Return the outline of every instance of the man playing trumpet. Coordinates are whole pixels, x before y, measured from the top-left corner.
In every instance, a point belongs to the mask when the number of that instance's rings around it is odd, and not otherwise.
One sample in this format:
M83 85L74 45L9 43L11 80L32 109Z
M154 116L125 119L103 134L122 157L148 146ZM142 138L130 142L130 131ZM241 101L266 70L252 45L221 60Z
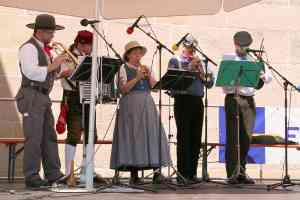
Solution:
M168 68L170 69L174 68L197 72L197 78L186 91L172 91L172 95L175 99L174 106L174 111L177 129L177 163L178 171L186 180L188 184L196 183L200 181L197 177L197 171L199 155L201 145L202 129L204 111L204 107L202 99L204 95L204 85L209 88L213 87L214 79L211 69L208 69L208 80L206 83L205 74L205 70L199 57L197 56L193 47L196 47L198 43L196 39L189 35L183 43L183 51L179 57L172 58L169 62ZM176 180L180 183L185 183L179 176Z
M63 175L60 170L61 166L58 151L57 138L54 127L54 119L51 107L51 100L49 96L58 73L61 64L67 60L66 55L60 55L55 58L51 55L49 44L53 38L55 31L64 29L63 26L56 25L54 16L44 14L36 16L35 23L27 24L27 27L34 30L32 37L19 48L19 64L22 77L21 86L16 96L17 107L23 118L23 131L25 139L24 149L23 171L25 178L25 186L31 188L40 188L52 183L56 182L61 179ZM45 177L47 181L41 179L39 174L41 163L42 162Z

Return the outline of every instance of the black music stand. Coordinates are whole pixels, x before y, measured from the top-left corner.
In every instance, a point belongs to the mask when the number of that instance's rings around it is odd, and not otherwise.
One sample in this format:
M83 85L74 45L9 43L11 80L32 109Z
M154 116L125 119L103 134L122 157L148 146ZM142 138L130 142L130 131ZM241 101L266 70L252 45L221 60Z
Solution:
M116 102L117 96L114 82L114 78L122 63L123 62L119 59L112 58L104 56L102 56L97 58L98 66L98 82L100 85L101 90L101 99L103 103L114 102ZM84 81L88 82L90 79L91 75L92 61L92 57L88 56L87 55L77 67L73 73L69 78L69 80L76 81ZM103 72L103 76L101 75L101 71ZM102 86L101 83L102 83L104 84ZM102 80L103 77L103 82Z
M102 57L98 57L98 71L99 69L98 77L98 81L101 81L101 77L105 77L103 79L103 83L108 84L113 82L116 73L119 69L122 63L121 59L117 59L103 56ZM86 56L79 65L78 65L73 73L68 79L72 81L87 81L90 79L91 75L92 61L92 57L90 56ZM101 72L100 67L102 63L102 66L103 76L101 76Z
M161 88L163 90L185 90L191 85L193 81L197 79L197 74L198 73L185 70L175 69L168 69L168 70L161 79L162 80L158 81L152 89L159 89ZM160 85L161 83L161 87Z

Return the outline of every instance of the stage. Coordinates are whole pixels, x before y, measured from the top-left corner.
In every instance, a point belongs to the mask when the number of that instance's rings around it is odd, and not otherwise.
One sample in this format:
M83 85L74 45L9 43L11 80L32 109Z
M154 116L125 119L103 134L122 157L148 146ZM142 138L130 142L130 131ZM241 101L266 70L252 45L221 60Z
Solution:
M14 184L9 184L5 181L0 181L0 199L11 200L15 199L22 200L32 200L41 199L45 200L52 199L63 199L65 200L70 199L74 200L81 199L89 200L98 199L108 200L113 199L162 199L170 200L183 199L220 199L224 200L229 199L242 199L246 200L261 199L284 200L288 199L291 200L300 198L300 186L289 187L290 191L279 189L271 191L266 191L266 185L273 182L266 182L263 184L258 184L250 186L237 186L235 187L222 185L211 183L202 183L193 185L188 188L184 188L176 187L176 190L166 189L167 188L156 190L159 192L137 192L129 193L129 189L126 193L94 192L96 193L58 193L46 191L36 191L26 190L22 181L18 181Z

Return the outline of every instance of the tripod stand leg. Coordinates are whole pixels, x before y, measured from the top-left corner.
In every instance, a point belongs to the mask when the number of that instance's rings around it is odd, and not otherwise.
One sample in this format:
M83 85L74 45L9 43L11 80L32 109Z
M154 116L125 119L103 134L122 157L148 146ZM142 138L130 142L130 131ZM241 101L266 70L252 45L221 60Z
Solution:
M115 173L113 178L112 179L112 184L118 185L119 183L120 185L120 181L119 177L120 179L119 175L119 171L117 170L115 170Z
M269 191L276 188L281 186L282 188L287 189L288 187L298 185L298 184L292 182L289 176L287 175L283 178L282 182L276 183L275 184L267 185L267 190Z
M289 170L288 160L289 162L288 155L288 113L288 96L287 98L288 85L292 85L286 78L281 75L281 77L284 81L283 85L284 87L284 119L285 127L284 125L285 135L285 146L284 151L285 149L284 165L285 171L285 175L282 181L283 182L273 184L267 186L267 190L275 189L276 188L281 186L282 187L285 189L288 187L298 185L300 184L293 183L290 178L288 170ZM271 68L272 70L276 72L276 74L280 75L280 73L276 70L273 68Z

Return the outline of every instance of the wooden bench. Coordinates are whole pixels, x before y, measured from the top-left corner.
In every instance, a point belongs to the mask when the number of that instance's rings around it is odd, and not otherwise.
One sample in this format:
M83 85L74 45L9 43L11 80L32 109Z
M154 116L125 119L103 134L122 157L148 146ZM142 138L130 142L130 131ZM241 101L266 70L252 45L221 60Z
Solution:
M9 150L8 155L8 181L9 183L13 183L15 179L15 164L17 156L24 150L24 146L23 146L18 149L17 150L17 145L20 144L24 144L25 140L24 138L0 138L0 144L4 144L8 146ZM266 147L279 148L283 148L286 146L283 144L251 144L251 147ZM211 152L211 151L217 147L224 147L225 145L226 144L214 143L208 143L207 146L208 146L207 155L208 157ZM98 144L112 144L112 141L108 140L99 140L95 143ZM300 145L296 144L294 145L290 145L290 144L286 147L290 148L294 148L298 150L300 150ZM59 144L64 144L66 140L57 140L58 145ZM82 140L80 143L82 144Z
M8 181L9 183L13 183L15 179L15 165L17 157L24 149L24 146L23 146L18 149L17 150L17 145L21 144L23 145L25 141L25 139L23 138L0 138L0 144L3 144L9 147L8 155L8 177L7 175ZM112 144L112 141L108 140L97 140L96 144ZM64 140L60 139L62 140L57 140L57 143L60 144L64 144L65 142L65 140ZM82 140L80 143L82 144Z
M285 148L285 144L251 144L251 147L263 147L280 148ZM225 144L218 143L214 143L208 142L210 143L207 143L208 148L207 149L207 154L208 156L211 152L213 150L218 147L225 147ZM289 144L286 146L290 149L295 149L300 151L300 144ZM202 156L202 152L200 152L200 159ZM176 142L170 142L172 143L176 145ZM205 143L202 143L202 147L204 144Z
M285 144L251 144L251 147L264 147L281 148L285 148ZM226 144L214 143L207 143L207 145L209 148L207 150L207 154L209 155L211 151L217 147L224 147L225 145ZM289 144L286 146L290 149L295 149L300 150L300 145L298 144ZM203 146L203 143L202 144Z

